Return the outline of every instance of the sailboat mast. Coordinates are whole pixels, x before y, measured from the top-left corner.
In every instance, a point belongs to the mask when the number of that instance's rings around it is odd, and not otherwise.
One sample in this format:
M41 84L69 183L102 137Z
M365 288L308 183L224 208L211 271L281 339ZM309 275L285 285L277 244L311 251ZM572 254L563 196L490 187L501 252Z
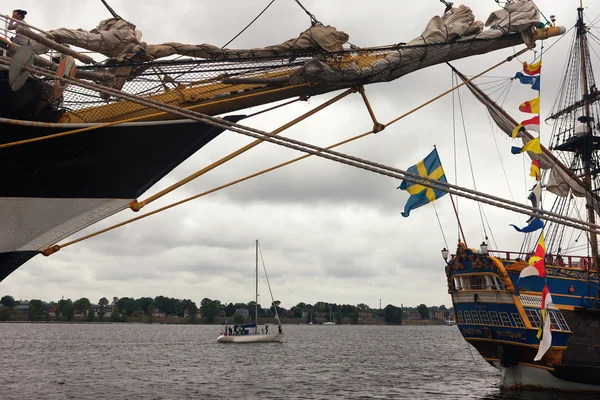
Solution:
M583 88L584 120L587 127L586 133L587 137L592 135L592 119L590 115L590 108L586 57L585 53L586 45L586 29L584 21L582 0L580 0L580 6L578 10L577 32L579 43L581 75L582 90ZM591 167L592 163L594 147L588 140L584 146L582 157L584 169L584 181L589 193L593 192L592 181L592 171ZM591 264L594 270L598 268L597 258L598 254L598 247L597 236L595 232L590 232L590 242L592 259ZM588 222L595 224L595 213L593 205L593 198L588 193L586 196L586 205Z
M256 241L256 259L255 280L255 326L255 332L259 331L258 330L258 250L258 238Z

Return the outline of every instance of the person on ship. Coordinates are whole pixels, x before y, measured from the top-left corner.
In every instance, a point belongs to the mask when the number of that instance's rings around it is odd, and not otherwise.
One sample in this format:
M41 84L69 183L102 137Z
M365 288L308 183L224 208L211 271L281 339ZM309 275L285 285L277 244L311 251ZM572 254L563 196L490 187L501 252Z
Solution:
M16 30L17 26L21 23L18 21L23 21L27 13L27 11L19 9L15 9L12 14L13 21L10 22L8 26L8 30ZM14 43L21 46L28 45L30 40L26 37L17 34L10 40Z

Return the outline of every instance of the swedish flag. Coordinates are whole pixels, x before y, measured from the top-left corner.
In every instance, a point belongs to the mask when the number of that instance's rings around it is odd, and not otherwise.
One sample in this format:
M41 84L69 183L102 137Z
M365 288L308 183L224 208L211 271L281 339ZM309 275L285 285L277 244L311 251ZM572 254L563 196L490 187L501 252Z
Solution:
M446 194L447 192L440 190L429 188L422 185L410 182L404 180L398 188L407 191L411 194L405 206L404 211L401 213L403 217L408 217L411 210L432 202ZM423 177L435 179L439 180L443 182L447 182L444 171L441 164L437 150L435 149L421 161L415 165L408 168L408 172L419 175Z

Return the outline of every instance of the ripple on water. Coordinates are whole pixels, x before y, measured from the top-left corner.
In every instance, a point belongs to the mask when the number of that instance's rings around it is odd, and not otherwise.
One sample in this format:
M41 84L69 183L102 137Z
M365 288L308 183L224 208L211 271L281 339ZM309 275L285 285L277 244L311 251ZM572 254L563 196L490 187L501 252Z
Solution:
M247 345L223 344L215 342L220 326L183 325L112 324L1 324L3 343L3 378L0 382L0 396L1 400L24 399L141 399L229 399L233 398L286 399L492 399L575 400L583 397L533 392L501 392L497 386L499 374L463 341L456 327L436 326L429 327L407 326L339 326L299 325L283 326L288 340L284 344L268 343Z

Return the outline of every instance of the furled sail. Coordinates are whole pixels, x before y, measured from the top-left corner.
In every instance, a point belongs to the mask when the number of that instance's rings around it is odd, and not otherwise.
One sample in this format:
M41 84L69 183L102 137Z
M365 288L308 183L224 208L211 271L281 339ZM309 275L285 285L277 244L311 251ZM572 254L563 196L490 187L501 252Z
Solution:
M111 58L129 58L138 53L145 52L147 44L141 41L142 32L136 29L136 26L120 18L112 18L101 21L95 29L88 31L81 29L74 29L62 28L47 32L50 37L55 41L59 43L71 45L91 51L100 53Z
M299 53L318 52L340 52L344 50L343 45L348 42L349 37L346 33L338 30L333 26L314 25L295 38L290 39L283 43L263 48L258 48L246 50L240 50L222 49L213 45L207 44L194 45L172 42L156 45L150 45L147 49L149 55L154 59L162 58L175 54L199 58L214 59L223 59L261 57L266 57L284 55L291 55Z
M317 80L332 81L366 79L372 82L393 80L411 71L448 60L484 53L497 48L492 46L493 40L507 35L518 34L528 46L534 47L534 29L540 23L539 13L533 4L521 2L507 5L502 9L491 14L485 24L476 20L471 9L462 5L430 20L422 34L413 40L394 47L387 51L380 51L375 60L371 51L365 57L353 56L340 65L331 65L325 61L313 59L300 71L296 71L292 79L296 81L311 81ZM175 54L216 60L296 55L301 54L340 52L344 50L343 45L348 42L349 36L333 27L316 24L299 35L283 43L267 47L241 50L224 49L208 44L195 45L172 42L150 45L142 41L142 33L132 24L119 18L103 20L94 30L72 29L62 28L50 31L49 35L56 41L100 53L117 61L149 61ZM484 25L490 28L485 30Z
M531 152L526 153L533 159L539 159L540 163L540 168L544 170L549 170L549 177L545 188L550 192L562 197L567 196L570 190L576 197L585 197L587 192L583 182L576 176L546 148L542 145L542 154L538 155ZM471 82L467 82L466 77L453 68L457 75L461 78L472 93L487 109L491 117L498 127L510 137L512 137L512 132L519 124L500 106L486 95L476 85ZM527 130L522 129L517 133L517 137L521 139L524 145L534 138Z

